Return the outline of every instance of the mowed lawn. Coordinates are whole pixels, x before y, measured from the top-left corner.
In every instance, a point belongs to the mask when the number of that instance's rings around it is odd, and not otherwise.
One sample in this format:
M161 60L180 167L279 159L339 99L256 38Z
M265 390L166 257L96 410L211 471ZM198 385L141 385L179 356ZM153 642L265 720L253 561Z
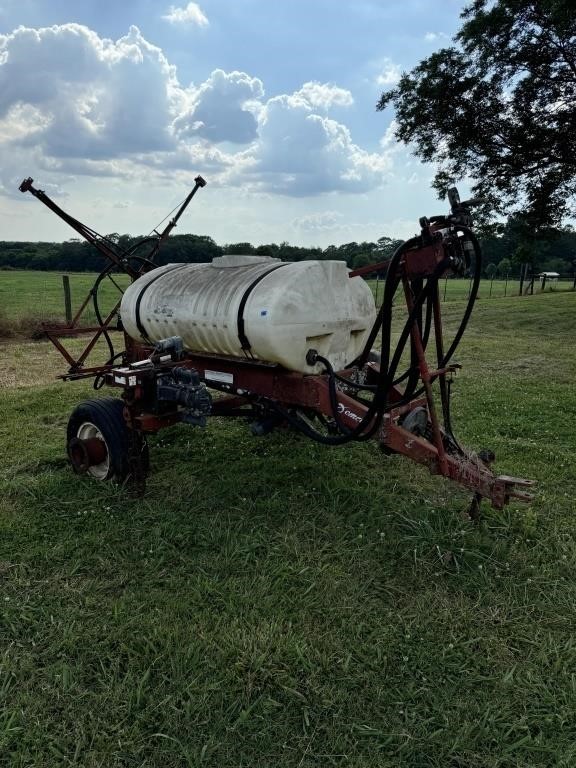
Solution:
M65 307L62 274L57 272L48 272L15 270L13 271L0 271L0 319L5 322L31 319L65 320ZM103 282L99 293L100 309L104 316L110 311L121 296L121 291L129 282L129 278L123 274L112 274L115 286L108 277ZM92 273L67 273L69 278L73 314L78 310L96 280L97 275ZM95 318L94 310L90 301L82 320L93 322Z
M19 270L12 271L0 271L0 320L42 319L46 318L63 320L65 316L62 274L55 272L46 272ZM517 277L507 280L482 280L479 293L482 299L491 299L517 296L519 291L519 283ZM96 274L88 273L69 273L73 312L78 309L96 280ZM128 276L123 275L111 275L117 284L113 285L110 279L105 279L100 289L99 296L103 312L109 311L121 295L118 288L125 288L129 281ZM466 300L470 289L470 282L468 278L444 280L440 282L440 294L446 301ZM565 279L555 284L548 284L545 292L563 292L572 288L572 280ZM383 295L383 281L370 280L369 282L379 305ZM92 322L95 317L91 302L84 316L86 320ZM535 291L540 292L540 286L536 282Z
M537 479L538 493L530 505L513 504L500 512L484 506L483 522L477 527L462 518L470 495L402 458L385 456L372 443L327 449L283 430L255 439L242 423L212 419L205 431L182 426L165 431L152 441L152 473L144 500L131 499L120 489L73 476L63 454L67 416L78 401L94 394L89 384L52 382L57 367L45 344L0 344L0 368L12 368L0 394L0 764L15 768L74 765L89 768L211 766L218 768L345 766L352 768L499 768L576 765L576 420L575 293L567 292L480 301L456 359L464 366L454 385L454 425L460 440L474 449L493 448L500 472ZM465 304L455 299L446 306L447 328L454 328ZM32 378L27 368L30 357L36 360Z

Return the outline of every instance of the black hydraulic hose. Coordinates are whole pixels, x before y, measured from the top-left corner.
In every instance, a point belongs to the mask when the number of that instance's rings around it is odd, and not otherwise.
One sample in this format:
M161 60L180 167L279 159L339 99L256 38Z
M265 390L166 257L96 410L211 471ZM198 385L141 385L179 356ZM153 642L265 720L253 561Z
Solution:
M335 436L324 435L278 404L272 406L278 414L299 431L317 442L328 445L341 445L354 440L363 441L369 439L380 426L387 407L388 392L394 381L395 374L414 323L418 322L422 331L422 309L426 301L426 319L424 325L423 341L427 344L429 339L434 301L438 295L438 280L448 266L446 259L438 265L416 298L392 355L391 350L392 301L398 286L397 267L404 252L410 247L419 242L419 238L413 238L401 245L394 254L389 265L384 291L383 302L365 347L355 364L361 366L365 363L379 331L382 330L382 354L377 385L369 389L374 392L374 397L360 423L353 430L342 424L339 418L335 379L343 380L333 370L328 360L319 356L315 358L326 367L329 378L329 392L332 415L337 427L346 434ZM469 228L458 225L459 230L472 242L476 258L474 279L466 309L458 330L439 367L445 367L458 345L469 320L478 291L481 268L481 253L478 241ZM395 407L414 397L413 387L410 381L400 402L394 402ZM413 363L399 380L410 377L415 367ZM354 386L353 382L345 380L346 385ZM422 387L416 394L423 392ZM450 432L449 437L455 440Z
M384 288L383 299L383 305L384 311L381 318L381 330L382 334L381 347L381 356L379 384L383 385L390 379L389 370L391 340L393 299L400 281L396 273L397 267L404 252L410 244L419 242L418 238L414 238L398 248L394 255L390 264ZM382 396L382 390L379 395Z
M148 236L144 238L131 245L127 252L131 255L139 248L149 242L154 242L155 244L158 240L158 236Z
M419 362L416 346L411 336L410 339L410 364L407 370L407 382L403 396L409 396L417 388L420 375ZM426 330L423 326L422 310L417 313L416 322L425 352L428 338L425 338ZM424 281L420 278L411 281L409 289L412 293L412 297L419 295L424 289ZM429 294L426 303L428 318L428 310L431 305L431 298ZM393 381L392 386L395 386Z
M466 309L457 332L448 350L443 358L441 367L445 367L451 358L458 345L467 326L476 300L480 284L482 263L482 257L480 245L478 240L472 231L467 227L460 225L456 228L462 232L469 238L472 243L475 255L475 269L473 281Z
M451 423L449 382L445 375L440 374L438 377L444 428L446 433L453 439L459 450L460 448L453 434ZM442 368L443 352L442 335L435 334L436 357L438 368ZM438 306L439 298L438 284L436 284L434 292L434 301Z
M398 377L392 382L392 387L402 383L410 377L412 379L407 386L405 394L410 390L414 391L419 377L419 369L413 358L409 367L405 370L403 374ZM424 330L422 336L422 341L423 349L426 350L429 340L432 322L433 308L433 301L429 295L426 305L426 315L424 325Z
M445 270L448 264L444 261L439 264L431 277L427 282L420 295L415 301L413 307L405 324L395 350L390 367L393 376L399 364L401 357L412 327L416 321L418 313L424 302L432 293L433 287L440 276Z
M427 281L426 285L415 300L398 342L391 363L390 358L392 301L398 283L393 272L389 269L384 292L383 306L387 306L382 318L382 355L379 380L373 401L362 421L350 434L360 440L367 440L375 433L380 426L386 409L388 394L412 327L420 315L424 301L429 297L432 286L445 269L447 264L443 262L437 266L432 278ZM368 432L363 432L363 425L370 422L375 415L374 422Z
M409 373L408 380L406 387L406 392L412 391L417 387L419 375L419 361L416 346L412 337L410 337L410 364L408 369ZM415 295L420 295L424 288L424 282L422 278L415 278L410 283L407 290L410 290L413 300ZM416 323L424 349L425 347L423 337L423 326L422 307L416 317ZM430 296L426 303L427 307L430 303Z
M108 265L98 276L91 290L92 297L92 301L96 318L108 347L109 352L109 356L112 360L115 355L114 347L109 334L105 326L100 312L98 300L98 293L99 287L102 281L108 274L110 272L113 265Z
M375 397L361 421L355 428L340 436L324 436L308 427L302 428L300 421L289 418L284 414L289 422L312 437L325 444L336 445L344 444L353 440L368 440L380 426L383 417L384 409L378 414L378 408L386 402L381 393L385 388L388 377L383 375L381 366L378 384L375 391ZM393 255L388 268L385 285L383 302L363 351L357 361L359 365L364 364L381 326L384 340L384 330L387 329L389 346L390 322L386 322L387 317L391 315L391 300L398 284L396 273L397 268L404 251L412 244L416 243L418 239L414 238L400 245ZM333 402L331 393L331 407L337 417L337 403ZM386 355L388 360L389 354L389 348ZM393 282L395 289L390 288Z
M474 274L472 286L466 309L459 328L455 337L448 351L439 362L439 367L445 367L449 361L457 346L468 324L474 304L476 300L480 284L482 263L482 257L480 245L478 240L474 234L469 228L463 226L459 227L472 243L475 255ZM442 392L445 428L447 433L454 443L457 449L463 454L463 451L454 435L451 421L450 404L450 393L449 389Z
M373 326L364 347L363 351L354 363L360 367L364 366L368 360L368 356L373 346L378 334L384 323L384 315L391 307L387 307L386 296L387 288L391 275L395 280L394 293L400 280L396 276L397 267L404 252L414 245L418 244L420 237L414 237L404 242L396 249L389 262L386 277L384 295L381 307L378 312Z
M481 249L478 240L469 228L460 225L456 228L465 234L471 240L474 250L475 258L473 282L465 311L457 331L452 341L448 350L444 355L441 361L437 361L440 368L446 367L459 344L468 324L477 296L481 279L482 259ZM421 387L413 396L418 396L424 391Z
M116 265L111 263L104 268L97 278L91 290L92 301L96 318L108 347L109 355L109 361L106 365L110 364L120 355L115 353L113 342L104 323L100 310L98 298L98 294L100 286L105 277L111 276L110 275ZM127 250L128 258L133 259L139 262L143 265L150 265L153 269L157 266L147 258L135 255ZM138 242L134 248L140 245Z
M474 273L473 282L465 311L457 331L448 350L445 354L441 362L441 367L445 367L453 355L457 347L468 324L477 296L480 284L482 263L481 250L478 240L471 229L462 225L458 225L455 229L462 232L471 242L473 246L475 258ZM429 310L430 314L432 310L432 298L430 294ZM437 280L439 275L432 278ZM426 343L428 342L428 338L426 338Z
M469 228L459 225L458 230L462 231L471 240L475 254L475 258L473 282L470 294L465 311L456 334L448 350L439 363L440 368L446 367L453 355L468 324L478 292L481 277L482 259L481 251L479 243L473 232ZM403 396L401 400L397 403L398 406L405 404L415 397L419 397L425 390L421 387L410 394L410 397ZM432 377L433 382L436 377ZM455 440L452 434L450 436Z
M338 403L336 391L336 378L334 370L329 360L319 355L316 356L316 361L324 365L329 375L329 393L332 412L332 416L339 430L346 435L350 434L352 430L340 420L338 409Z
M295 429L309 438L321 444L333 446L339 444L334 442L334 439L329 436L316 431L298 417L294 415L277 403L271 403L271 407L280 417L291 425Z
M152 237L147 237L137 242L128 249L128 258L134 258L149 266L152 269L157 268L157 264L153 260L159 250L160 242L157 236ZM151 242L155 244L149 253L147 257L134 256L136 250Z
M425 287L417 298L406 322L389 368L390 350L390 322L383 326L383 341L387 337L388 343L387 347L383 346L382 352L386 367L381 368L378 385L376 389L374 398L362 420L354 429L350 430L346 427L346 434L338 436L332 436L322 435L278 405L273 405L279 414L300 431L318 442L329 445L341 445L353 440L362 441L369 440L380 427L386 408L388 391L412 327L418 316L434 282L445 269L447 265L443 262L436 269L432 279L428 281ZM329 380L329 385L332 415L337 425L341 427L338 415L338 404L336 396L334 379ZM389 271L385 288L385 299L393 294L391 286L392 282L396 282L393 273ZM383 316L383 323L387 314L391 314L391 302L388 298L387 309ZM328 372L330 377L330 364L323 358L316 357L319 362L328 363Z
M96 390L100 390L103 386L105 382L104 374L100 373L95 376L93 384L93 388ZM113 357L109 358L105 364L107 366L113 365L114 361L126 354L122 351L115 354Z
M386 406L386 380L390 380L394 374L393 369L384 379L380 381L376 391L376 395L362 421L354 430L349 430L346 434L338 436L330 436L320 433L279 405L273 404L274 410L296 429L311 439L322 444L332 446L345 444L354 440L363 441L370 439L380 426L382 421ZM338 416L338 405L330 387L331 406L336 424L340 426ZM365 432L360 431L365 423L368 423L374 419L372 426ZM405 329L413 323L414 308L406 323ZM422 306L420 300L414 309ZM405 344L407 336L403 339ZM381 396L385 389L384 397Z

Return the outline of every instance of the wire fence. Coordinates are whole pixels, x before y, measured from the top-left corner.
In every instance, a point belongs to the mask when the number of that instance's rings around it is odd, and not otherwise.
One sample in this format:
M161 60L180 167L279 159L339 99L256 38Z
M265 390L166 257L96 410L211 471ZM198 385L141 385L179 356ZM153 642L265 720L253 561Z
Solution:
M576 290L576 276L561 276L554 278L541 279L538 277L521 280L520 275L508 275L503 278L481 278L478 294L478 299L495 299L547 293L572 291ZM472 287L472 279L466 278L446 277L439 282L440 298L444 301L464 301L469 298ZM384 278L368 281L372 289L377 306L381 304L384 288Z
M11 322L15 323L28 320L64 322L74 317L93 286L96 276L89 273L73 273L66 276L56 272L16 271L0 271L0 316L4 323ZM130 279L125 275L116 275L112 277L118 285L114 285L108 278L104 280L99 291L98 301L101 315L105 317L112 309L121 297L121 289L125 289ZM96 323L96 317L92 300L89 300L81 319L83 325ZM67 282L69 291L65 288Z
M27 320L64 322L75 315L94 284L95 275L87 273L74 273L64 276L58 272L15 271L0 271L0 320L5 324L16 323ZM521 280L518 274L493 279L483 278L480 283L479 299L498 299L537 294L572 291L576 289L576 276L563 275L556 278ZM106 278L100 287L98 299L101 314L104 318L121 298L121 291L130 283L127 275L113 275L116 285ZM471 279L450 277L440 280L440 298L444 301L466 301L473 285ZM382 300L384 289L384 278L368 279L378 307ZM81 325L95 324L96 320L93 304L90 299L82 316ZM67 307L64 279L68 281L70 301Z

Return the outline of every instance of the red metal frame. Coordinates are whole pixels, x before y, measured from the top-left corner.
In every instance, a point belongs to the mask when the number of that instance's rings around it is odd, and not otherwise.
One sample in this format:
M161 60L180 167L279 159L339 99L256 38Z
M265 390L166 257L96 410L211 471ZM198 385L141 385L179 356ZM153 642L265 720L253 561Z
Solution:
M377 437L380 444L391 452L403 455L427 467L431 473L441 475L490 500L494 508L501 508L513 498L528 502L532 497L524 490L534 484L530 481L505 475L496 476L480 458L472 453L449 452L444 445L444 434L436 414L435 404L430 385L430 375L422 350L419 354L423 381L426 385L426 396L387 412ZM210 380L206 378L206 371L216 371L234 376L230 388L235 393L215 400L213 409L214 415L242 415L241 409L251 407L255 393L262 401L272 401L286 406L310 410L329 418L332 414L328 375L308 375L286 371L278 366L244 360L206 355L187 355L186 360L166 365L166 370L175 365L195 369L210 386ZM131 413L134 426L143 432L154 433L179 421L178 410L159 416L139 409L143 390L139 383L131 387L114 381L114 372L109 372L106 383L123 389ZM338 390L337 395L339 417L346 427L353 430L367 413L367 406L348 394ZM416 407L426 407L432 427L432 440L413 434L402 427L398 420ZM390 392L390 401L400 400L402 394L397 390ZM416 338L417 346L421 348L421 339ZM245 397L236 393L246 391Z

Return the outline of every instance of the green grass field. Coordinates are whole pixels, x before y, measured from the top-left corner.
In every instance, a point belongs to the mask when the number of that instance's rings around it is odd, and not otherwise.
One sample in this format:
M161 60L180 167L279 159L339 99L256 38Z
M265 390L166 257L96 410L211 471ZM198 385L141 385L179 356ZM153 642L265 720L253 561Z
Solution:
M576 413L574 321L576 292L479 302L457 358L465 367L455 382L453 404L456 433L468 447L494 449L500 472L537 479L539 491L532 505L512 505L501 512L486 507L480 527L462 519L469 495L402 458L383 456L375 444L325 449L285 431L254 439L243 424L212 419L205 431L182 426L163 431L152 443L153 470L144 500L132 500L120 489L73 476L64 457L64 434L68 415L77 402L94 394L88 385L53 383L59 362L43 343L0 344L0 367L11 374L0 382L0 764L11 768L65 766L88 768L211 766L218 768L345 766L352 768L526 768L576 765L575 511ZM446 328L454 328L464 303L455 299L446 306Z
M64 319L64 300L61 274L56 272L18 271L0 271L0 318L18 320L25 318L36 318L49 317L55 319ZM517 279L511 279L507 281L501 280L482 280L479 294L481 299L494 299L514 296L518 294L519 285ZM70 277L73 310L77 309L95 281L96 275L89 273L72 273ZM440 282L440 294L446 301L465 300L468 295L470 284L468 279L453 279ZM119 294L118 290L109 280L105 280L102 287L101 300L103 311L111 309ZM547 287L546 292L561 292L571 288L572 283L567 280ZM379 304L383 293L383 283L371 279L370 284ZM126 287L128 279L123 275L113 277L121 287ZM86 320L92 322L95 317L90 305L85 316ZM535 291L539 292L539 286L535 285Z
M7 328L17 325L19 321L48 319L65 320L65 310L62 274L56 272L16 271L0 271L0 329L2 324ZM97 275L89 273L73 273L69 275L71 292L73 314L79 309L85 297L94 284ZM117 287L107 278L103 283L99 295L101 312L106 313L112 309L121 294ZM96 319L91 302L83 316L84 323L92 323ZM129 281L126 275L112 275L120 288L125 287Z

